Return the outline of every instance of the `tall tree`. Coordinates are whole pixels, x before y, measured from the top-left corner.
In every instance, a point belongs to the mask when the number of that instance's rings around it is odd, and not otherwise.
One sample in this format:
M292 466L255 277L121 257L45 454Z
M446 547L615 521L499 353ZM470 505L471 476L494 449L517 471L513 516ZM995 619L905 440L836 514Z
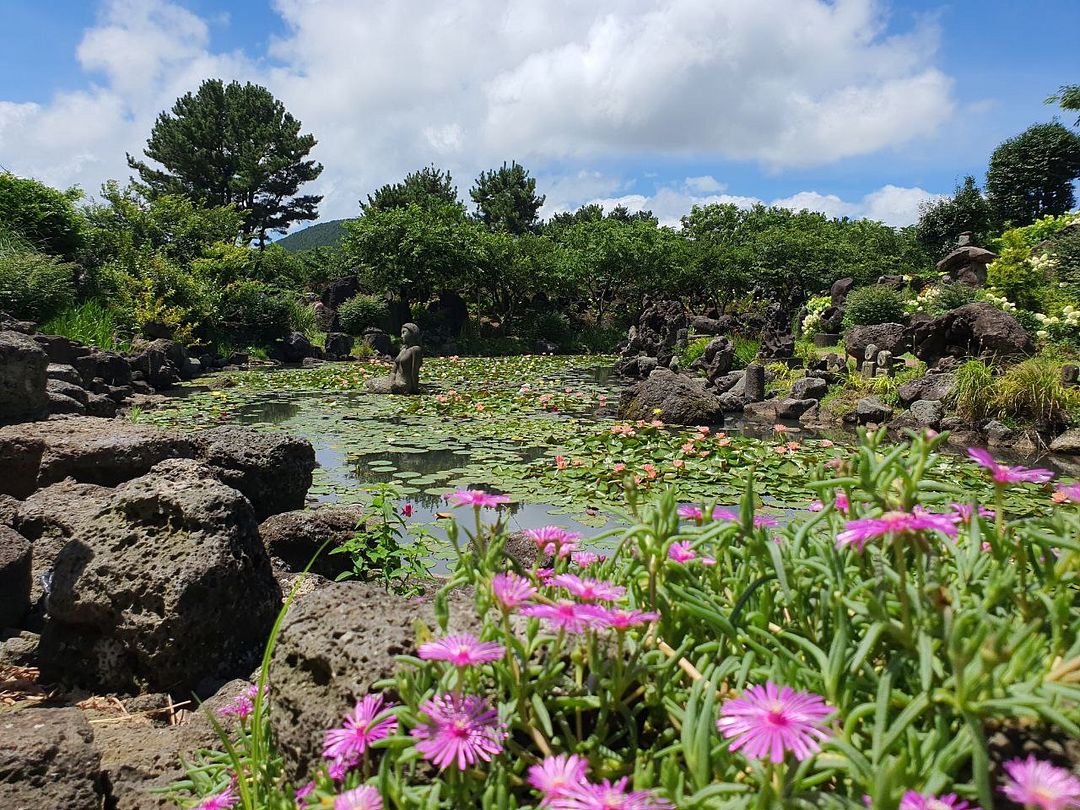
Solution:
M1057 104L1063 109L1072 112L1080 112L1080 85L1064 85L1059 88L1059 92L1045 99L1047 104ZM1074 125L1080 127L1080 116L1079 114Z
M299 187L321 175L322 166L307 157L317 140L310 134L301 134L301 125L265 87L213 79L204 81L198 90L180 97L169 112L160 113L143 154L156 165L127 156L129 166L138 173L148 197L181 193L203 204L214 206L234 205L242 214L248 234L262 245L270 232L283 232L294 222L316 219L321 196L298 194Z
M420 170L409 173L401 182L384 185L367 197L367 203L361 201L360 206L364 213L405 208L411 204L416 204L426 208L449 206L454 206L464 213L464 207L458 198L457 189L453 184L451 175L431 165Z
M1060 215L1070 210L1075 202L1073 183L1080 175L1080 137L1058 122L1035 125L999 145L991 155L986 182L987 195L1000 225L1025 226L1046 215Z
M920 245L935 260L942 258L954 247L959 234L968 230L974 234L976 243L984 243L990 233L993 216L990 204L982 194L973 176L966 176L962 184L955 188L953 196L924 203L920 207L920 215L916 228L916 237Z
M499 169L481 172L469 194L477 208L479 218L490 231L506 233L517 236L535 232L538 224L538 213L545 200L545 196L536 196L536 179L530 177L528 171L515 161L508 165L504 162Z

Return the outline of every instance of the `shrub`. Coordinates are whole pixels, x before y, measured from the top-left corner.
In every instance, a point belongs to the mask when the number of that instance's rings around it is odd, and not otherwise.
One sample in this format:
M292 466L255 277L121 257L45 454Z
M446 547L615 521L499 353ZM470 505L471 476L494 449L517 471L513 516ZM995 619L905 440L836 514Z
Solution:
M0 223L29 242L33 249L69 260L73 260L81 243L80 218L73 203L82 195L76 190L62 192L31 179L18 177L0 170Z
M69 306L43 324L40 330L45 333L64 336L81 343L96 346L105 350L127 352L131 345L131 334L129 329L122 326L116 313L97 300L89 300L76 305Z
M238 328L264 339L271 339L284 335L292 325L293 297L284 291L259 281L244 280L232 283L225 287L218 310L219 319L231 328Z
M1042 294L1049 280L1051 265L1045 257L1031 257L1029 248L1022 235L1016 228L1002 234L999 258L993 261L987 268L987 282L996 291L1022 309L1041 311L1043 305Z
M1008 368L996 383L992 407L1001 415L1030 420L1038 424L1059 426L1069 423L1080 406L1080 392L1072 388L1066 388L1061 381L1061 363L1048 356L1037 356L1022 361Z
M733 368L737 369L741 369L754 362L757 358L758 353L760 349L760 340L734 335L732 339L734 346L734 351Z
M549 341L564 350L571 346L573 339L572 327L566 317L556 312L549 312L537 313L533 312L523 317L514 330L526 343L530 349L539 340Z
M871 325L902 322L906 320L905 297L899 292L883 285L874 285L858 289L849 294L845 302L844 326Z
M812 336L818 332L820 327L822 315L831 304L831 296L813 296L806 304L806 314L801 322L799 332L800 336Z
M0 309L14 316L39 322L47 320L73 303L75 294L73 266L33 250L25 241L11 235L0 234Z
M139 283L134 298L135 325L142 331L151 326L163 326L172 333L175 340L185 343L193 341L196 332L212 325L211 316L215 310L215 292L213 288L160 254L142 251L134 264Z
M338 310L338 317L343 331L356 336L362 335L365 328L381 324L388 317L389 309L386 301L381 295L373 294L358 294L341 305Z
M995 379L992 371L982 360L972 359L959 366L956 373L956 384L953 395L957 412L962 417L970 421L978 421L987 417L991 413L995 389Z

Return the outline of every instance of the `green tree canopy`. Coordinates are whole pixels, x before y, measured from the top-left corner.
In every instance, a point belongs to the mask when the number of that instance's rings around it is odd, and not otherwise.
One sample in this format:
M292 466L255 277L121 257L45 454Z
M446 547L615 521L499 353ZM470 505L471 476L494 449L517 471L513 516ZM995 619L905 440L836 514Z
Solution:
M538 213L546 198L536 194L536 180L530 177L528 171L515 161L508 165L504 162L499 169L482 172L477 178L474 186L470 191L470 196L477 207L479 218L490 231L507 233L514 236L519 236L536 231L538 221Z
M935 260L942 258L954 247L959 234L968 231L972 232L976 243L985 244L991 234L993 214L990 204L979 189L973 176L966 176L962 184L955 188L953 196L924 203L920 207L920 217L916 227L916 236L921 247Z
M423 207L435 207L454 206L464 212L464 207L458 198L457 189L453 184L450 173L441 171L433 165L410 173L400 182L384 185L367 197L367 202L360 202L362 212L382 211L403 208L415 203Z
M234 205L243 216L246 229L262 246L271 232L283 232L294 222L316 219L320 196L298 194L301 185L317 178L323 167L307 157L317 140L310 134L301 134L301 125L265 87L213 79L205 81L196 92L180 97L169 112L160 113L143 154L156 165L128 156L128 165L137 172L148 196L183 195L208 206Z
M81 222L74 203L82 196L78 188L62 192L29 178L21 178L7 172L0 172L0 228L6 228L27 241L38 251L70 260L74 259L82 241Z
M1047 103L1054 104L1058 104L1062 109L1074 112L1080 112L1080 84L1064 85L1060 87L1058 92L1047 99ZM1080 115L1078 115L1074 126L1080 126Z
M1073 183L1080 175L1080 137L1058 122L1035 125L999 145L991 155L986 182L987 195L1000 225L1024 226L1046 215L1060 215L1070 210L1075 202Z

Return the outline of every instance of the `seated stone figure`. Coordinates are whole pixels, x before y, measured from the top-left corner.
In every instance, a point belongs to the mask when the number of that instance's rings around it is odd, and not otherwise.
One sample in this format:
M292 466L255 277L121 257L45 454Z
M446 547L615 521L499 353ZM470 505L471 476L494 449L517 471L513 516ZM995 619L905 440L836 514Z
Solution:
M422 350L420 346L420 332L417 324L407 323L402 326L401 332L402 348L394 361L392 372L388 378L368 381L366 387L371 393L416 395L420 392L419 374L422 361Z

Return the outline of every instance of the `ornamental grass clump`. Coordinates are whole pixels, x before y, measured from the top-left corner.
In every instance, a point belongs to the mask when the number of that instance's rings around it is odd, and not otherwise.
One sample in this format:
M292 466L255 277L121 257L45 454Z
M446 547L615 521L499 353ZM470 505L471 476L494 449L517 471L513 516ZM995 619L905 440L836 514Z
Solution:
M551 808L555 810L736 810L773 807L896 810L993 810L1007 799L1029 808L1067 808L1080 799L1080 784L1060 760L1011 758L991 730L1016 728L1037 742L1080 738L1080 515L1071 482L1054 487L1045 471L1007 467L978 451L961 464L991 479L996 502L987 505L960 488L940 450L945 437L927 434L890 446L881 434L862 434L857 448L809 475L818 502L790 511L785 520L760 520L759 478L750 472L739 505L681 504L672 488L649 500L629 489L627 527L601 535L602 556L548 528L533 538L546 555L526 566L505 553L506 533L500 522L447 527L457 560L433 603L433 626L422 630L416 655L401 655L395 676L368 686L367 695L323 741L325 760L304 786L288 784L265 728L274 697L263 689L251 699L256 708L223 737L229 753L199 763L185 785L188 806L225 797L240 808L362 807L361 800L386 808ZM471 594L469 635L448 634L451 590ZM1019 493L1057 505L1042 518L1016 517ZM472 495L457 499L481 512L489 501Z

